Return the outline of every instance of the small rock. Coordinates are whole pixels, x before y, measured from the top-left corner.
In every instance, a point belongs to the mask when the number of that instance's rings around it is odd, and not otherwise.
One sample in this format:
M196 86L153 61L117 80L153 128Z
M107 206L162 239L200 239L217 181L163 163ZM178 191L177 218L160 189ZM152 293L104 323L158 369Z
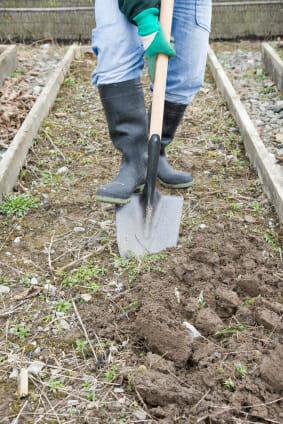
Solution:
M44 193L42 194L43 202L43 208L46 210L48 210L50 206L49 198L48 194Z
M90 302L92 300L92 296L89 294L83 294L79 297L81 297L83 301L88 302Z
M10 293L10 289L9 287L4 285L0 285L0 295L2 295Z
M18 369L14 368L13 369L9 376L10 379L17 379L19 374L19 373Z
M70 326L68 322L65 319L61 318L63 319L59 319L59 324L61 328L61 329L66 330L68 330L66 331L70 330Z
M16 237L14 241L14 244L19 245L21 242L21 237Z
M207 225L205 224L200 224L199 227L200 230L205 230L207 227Z
M67 403L69 407L77 406L79 404L79 400L73 399L69 399Z
M273 111L277 113L281 112L283 109L283 101L278 101L273 108Z
M36 277L32 277L30 281L30 284L33 285L38 285L39 283L38 278Z
M83 227L74 227L74 232L77 233L81 233L85 232L85 228Z
M202 336L200 332L191 324L186 321L184 321L183 324L183 326L187 329L189 334L192 338L193 339L201 338Z
M44 362L36 361L32 363L31 363L28 368L28 373L33 375L35 376L39 375L42 370L45 366Z
M142 410L137 410L133 412L133 416L138 420L141 421L145 421L147 416L147 414Z
M221 319L212 309L208 308L204 308L199 311L196 318L196 326L206 335L214 334L223 327L223 323Z
M56 173L58 175L62 175L68 173L69 171L68 167L64 166L60 168L59 168Z
M282 327L280 316L278 315L274 312L264 308L258 308L255 313L255 318L256 320L259 325L263 325L266 329L271 330L277 329L279 332Z
M48 294L48 295L55 296L57 289L55 286L48 283L44 285L44 292Z

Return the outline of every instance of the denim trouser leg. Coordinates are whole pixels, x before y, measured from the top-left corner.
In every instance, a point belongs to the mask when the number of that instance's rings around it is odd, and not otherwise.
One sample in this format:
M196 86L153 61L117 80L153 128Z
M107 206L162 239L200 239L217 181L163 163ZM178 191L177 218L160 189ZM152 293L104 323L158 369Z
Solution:
M170 59L168 73L166 93L166 100L177 103L189 104L202 85L204 76L211 19L211 0L175 0L172 33L174 40L174 44L177 55ZM119 9L117 0L96 0L96 27L93 32L92 43L94 52L97 56L97 65L93 75L93 84L98 85L124 81L140 77L143 66L143 49L137 33L137 28L129 22Z
M118 5L118 0L96 0L95 5L96 28L92 32L92 48L97 57L97 65L92 76L92 81L94 85L109 84L131 80L140 77L144 63L143 58L144 50L137 32L137 27L131 24L127 19L120 11Z

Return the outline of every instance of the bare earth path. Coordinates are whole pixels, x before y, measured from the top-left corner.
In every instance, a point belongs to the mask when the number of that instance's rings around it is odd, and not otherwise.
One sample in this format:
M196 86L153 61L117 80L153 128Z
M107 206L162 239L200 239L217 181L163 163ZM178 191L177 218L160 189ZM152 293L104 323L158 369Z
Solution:
M21 176L21 206L13 200L1 207L0 234L0 399L0 423L10 423L19 415L19 423L226 423L281 423L283 418L282 295L283 281L281 241L282 237L277 219L244 155L240 136L230 115L216 91L209 75L204 88L195 100L170 152L174 166L194 172L195 184L189 192L183 192L185 203L179 248L140 261L119 259L117 252L113 207L95 204L94 194L98 184L107 180L117 167L119 155L112 148L99 101L90 84L90 74L94 64L89 56L82 61L76 62L60 93L53 110L42 129ZM29 398L21 400L17 395L17 373L23 367L30 367ZM203 336L193 341L187 324L194 325ZM22 216L13 215L28 204L31 208Z

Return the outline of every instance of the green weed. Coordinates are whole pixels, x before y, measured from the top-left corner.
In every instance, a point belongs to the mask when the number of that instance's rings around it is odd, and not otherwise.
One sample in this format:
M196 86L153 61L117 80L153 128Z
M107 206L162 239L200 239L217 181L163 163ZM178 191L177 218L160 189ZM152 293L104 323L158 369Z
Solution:
M234 326L228 327L218 331L215 334L215 336L223 337L230 336L237 333L245 330L246 328L244 325L240 324L236 326Z
M245 377L247 374L247 368L241 364L239 363L237 364L235 364L235 373L237 377L241 379Z
M280 247L275 233L272 231L267 231L263 236L263 238L271 247L274 251L279 251Z
M34 200L30 194L21 194L19 195L15 195L7 196L4 201L0 206L0 214L11 216L11 215L22 216L26 215L31 209L34 209L38 207L38 204L35 199Z
M235 384L233 380L229 377L230 378L226 378L223 382L223 386L227 389L232 392L235 390Z
M57 312L61 312L64 313L68 311L72 306L71 302L66 301L62 299L60 300L58 300L55 305L55 308Z
M18 323L20 324L17 324L11 329L11 333L18 337L18 338L22 339L22 340L27 338L30 334L30 327L23 323Z
M47 385L51 391L51 392L55 393L59 391L65 387L64 381L59 378L52 378L48 381Z
M199 295L197 304L200 309L204 307L206 303L205 304L204 296L204 292L202 289Z
M153 271L154 272L159 272L164 273L165 271L163 267L159 264L166 258L167 254L161 253L163 254L159 254L148 256L146 256L141 259L134 256L130 256L129 258L123 258L119 256L115 256L114 263L115 268L122 273L126 273L128 277L129 284L133 283L140 274Z
M118 367L117 365L113 365L109 370L105 372L103 377L105 381L110 382L112 382L117 378L118 374Z
M88 344L86 340L78 339L75 342L75 347L76 351L80 352L80 353L84 352L87 347L87 343Z
M102 276L106 274L106 269L102 267L99 267L90 263L86 263L79 268L73 271L65 277L63 281L63 285L71 287L78 285L82 285L86 286L89 285L89 289L93 291L99 291L100 287L97 283L92 281L95 277Z

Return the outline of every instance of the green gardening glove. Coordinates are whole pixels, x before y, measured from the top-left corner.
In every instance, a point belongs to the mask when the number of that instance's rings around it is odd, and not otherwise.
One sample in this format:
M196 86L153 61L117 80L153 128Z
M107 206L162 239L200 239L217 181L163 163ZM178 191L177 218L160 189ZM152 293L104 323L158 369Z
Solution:
M154 79L156 59L158 53L162 53L170 57L171 57L177 54L165 37L162 29L159 22L159 9L155 8L149 8L140 13L133 19L138 27L138 33L142 40L144 46L145 52L148 62L149 73L151 81L155 80Z

